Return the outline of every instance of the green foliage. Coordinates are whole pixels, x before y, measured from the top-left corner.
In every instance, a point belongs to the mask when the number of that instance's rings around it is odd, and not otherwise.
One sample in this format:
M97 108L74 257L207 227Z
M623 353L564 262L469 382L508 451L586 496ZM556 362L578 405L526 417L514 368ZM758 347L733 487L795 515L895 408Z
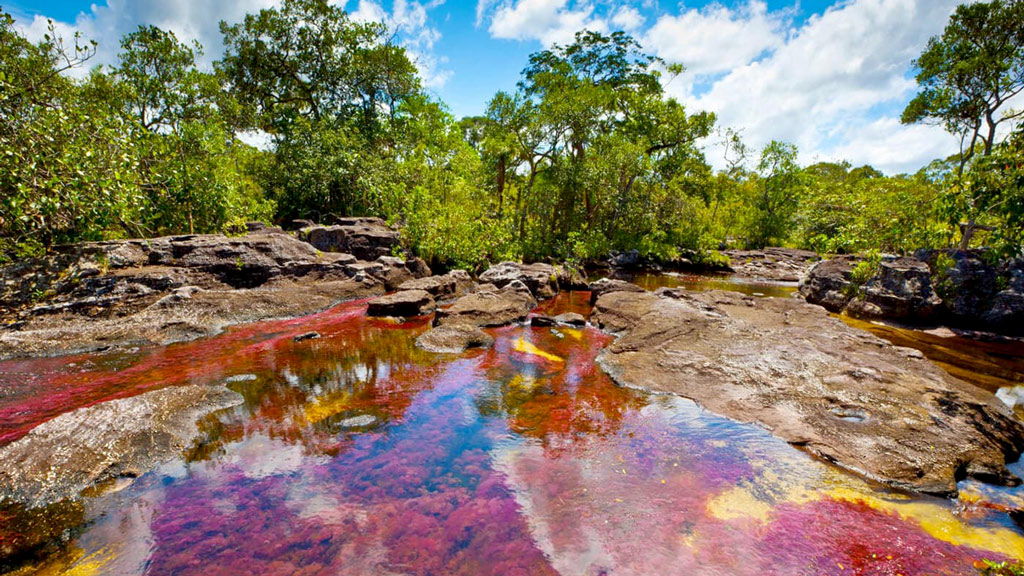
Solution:
M1024 576L1024 564L1014 561L994 562L986 559L974 564L981 576Z
M881 260L881 256L878 251L872 250L864 255L864 259L857 263L852 270L850 279L851 283L847 285L844 289L847 295L851 297L856 296L860 291L861 287L873 278L879 271Z
M968 3L958 7L941 35L930 40L925 50L915 62L920 93L908 104L902 116L903 123L936 122L961 139L961 149L942 198L948 222L959 229L961 236L960 248L968 248L977 230L994 230L1000 233L995 238L1004 252L1020 252L1019 227L1013 227L1022 217L1021 202L1008 200L1003 194L1014 186L1003 179L1015 170L1006 170L1007 158L1001 158L1001 127L1016 125L1024 114L1024 110L1007 110L1006 103L1024 90L1024 3L1017 0L992 0L988 2Z

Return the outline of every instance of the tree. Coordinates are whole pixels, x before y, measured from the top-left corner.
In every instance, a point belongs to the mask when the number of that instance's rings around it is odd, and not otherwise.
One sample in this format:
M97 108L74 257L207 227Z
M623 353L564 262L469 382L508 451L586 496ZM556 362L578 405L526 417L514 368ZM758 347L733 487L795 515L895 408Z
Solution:
M1001 141L1000 126L1018 122L1024 110L1008 110L1005 105L1024 90L1024 2L1017 0L993 0L958 6L941 35L931 39L922 55L915 62L920 91L905 109L902 118L903 123L936 122L960 138L961 146L950 209L961 230L961 249L967 249L976 230L993 229L979 221L1006 208L1006 204L993 201L990 188L977 185L978 179L968 176L972 169L983 169L987 161L974 162L976 156L989 157Z
M762 151L758 165L757 191L753 200L754 216L751 229L750 243L758 247L763 247L772 243L785 240L790 230L802 189L802 174L797 161L797 149L795 145L772 141Z

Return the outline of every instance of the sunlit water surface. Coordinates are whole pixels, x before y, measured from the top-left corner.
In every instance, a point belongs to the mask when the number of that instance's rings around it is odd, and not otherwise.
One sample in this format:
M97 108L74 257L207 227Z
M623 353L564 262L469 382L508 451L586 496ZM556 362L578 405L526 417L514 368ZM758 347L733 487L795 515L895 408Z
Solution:
M224 383L245 397L244 405L212 415L201 423L203 438L181 460L87 499L84 506L47 510L43 519L0 510L0 548L36 530L70 530L68 543L43 548L33 557L3 560L19 574L304 574L620 574L693 575L976 574L975 560L1024 558L1024 536L1001 508L1020 505L1024 492L966 485L962 501L903 495L868 483L814 459L760 429L710 414L683 398L649 395L616 387L593 361L612 338L594 329L511 327L494 330L495 348L446 356L418 351L412 343L428 326L428 319L399 323L365 317L365 302L353 302L312 317L238 327L212 339L132 353L0 363L0 443L16 439L42 421L80 406L184 383ZM588 312L587 293L564 293L540 310ZM294 343L295 334L320 331L322 339Z

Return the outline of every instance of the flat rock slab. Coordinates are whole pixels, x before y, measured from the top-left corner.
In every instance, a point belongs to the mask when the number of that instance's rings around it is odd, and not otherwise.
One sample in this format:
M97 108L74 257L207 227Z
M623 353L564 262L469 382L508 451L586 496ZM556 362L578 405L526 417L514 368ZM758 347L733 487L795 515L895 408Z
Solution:
M494 345L494 338L476 326L462 325L457 324L438 326L419 336L416 341L416 346L430 352L456 354L471 348L478 348L489 349Z
M117 478L135 478L179 454L190 446L200 434L196 421L211 412L241 404L242 396L222 386L189 385L161 389L129 398L114 400L63 414L36 427L25 436L0 448L0 502L9 501L36 507L76 498L85 489Z
M601 353L597 361L621 385L688 397L712 411L740 421L761 424L777 436L841 466L896 487L943 495L957 493L957 480L969 476L991 483L1015 485L1020 482L1004 465L1017 459L1024 444L1024 427L994 396L948 375L915 350L897 347L868 333L845 325L821 308L795 299L756 299L736 293L716 291L699 293L663 289L655 293L613 292L600 296L592 321L621 335L615 343Z
M435 311L436 305L432 296L424 290L404 290L376 298L368 303L367 315L377 317L385 316L406 317L427 315Z
M458 299L451 307L438 310L436 316L437 325L460 324L475 326L501 326L522 321L537 304L529 289L522 282L515 281L498 290L492 285L481 286L478 291Z

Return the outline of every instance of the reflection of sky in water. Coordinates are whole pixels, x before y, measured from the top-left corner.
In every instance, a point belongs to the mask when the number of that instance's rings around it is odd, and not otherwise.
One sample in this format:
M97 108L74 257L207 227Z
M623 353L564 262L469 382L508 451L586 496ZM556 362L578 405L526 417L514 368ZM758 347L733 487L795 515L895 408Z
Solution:
M980 558L1024 557L1024 539L1000 508L1012 505L1023 493L965 484L969 499L956 503L886 491L817 461L758 428L711 415L685 400L618 389L593 363L594 355L611 340L598 331L520 327L494 330L496 348L452 357L415 351L410 342L427 327L421 321L399 326L364 318L355 303L303 322L272 323L233 331L215 340L172 347L157 356L141 353L130 370L94 375L92 389L80 376L68 376L58 390L72 393L71 403L154 387L152 380L220 382L236 373L256 375L228 384L245 397L245 404L202 422L204 441L190 450L187 462L172 463L124 488L89 501L89 524L63 552L51 556L45 573L188 574L925 574L975 574L970 563ZM373 424L350 431L340 424L365 413L374 416ZM324 338L295 344L292 335L315 328Z

